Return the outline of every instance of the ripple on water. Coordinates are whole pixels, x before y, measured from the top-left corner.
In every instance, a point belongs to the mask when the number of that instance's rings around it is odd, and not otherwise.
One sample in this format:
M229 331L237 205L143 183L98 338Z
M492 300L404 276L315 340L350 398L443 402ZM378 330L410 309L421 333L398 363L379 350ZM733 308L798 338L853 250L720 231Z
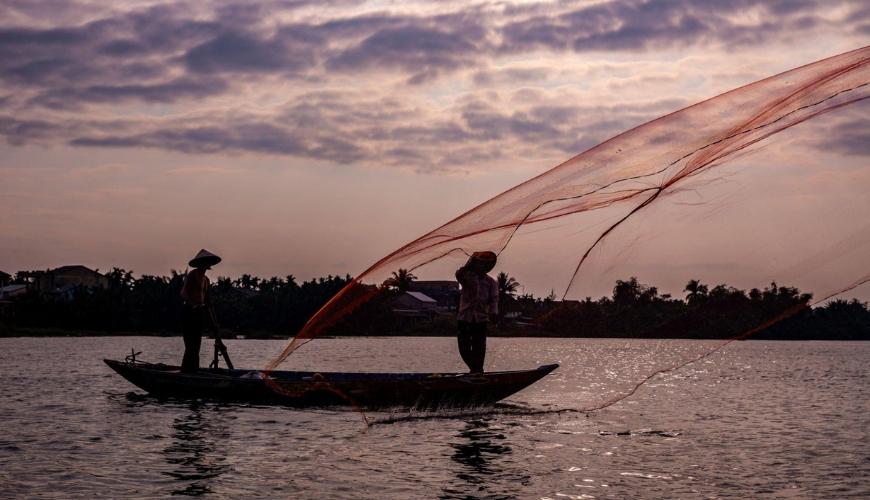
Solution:
M668 480L673 479L673 476L662 474L645 473L637 472L620 472L619 475L623 476L636 477L640 477L650 479L659 479Z
M0 478L6 496L19 497L88 498L100 493L115 496L160 497L176 494L224 497L449 498L611 498L787 495L815 498L860 497L870 493L870 445L859 430L870 428L868 365L870 343L736 343L694 369L641 388L630 400L596 413L529 414L540 409L584 408L624 391L652 368L699 351L703 341L629 341L618 339L490 339L490 368L525 368L536 360L561 362L562 368L493 411L400 420L366 428L357 413L346 411L304 411L263 406L163 400L146 396L109 371L100 360L136 347L153 360L176 359L180 339L141 338L0 339L0 375L14 395L0 402L3 430L0 446ZM294 364L295 369L373 370L364 355L390 354L377 369L402 371L461 370L452 339L402 339L344 339L313 342ZM255 367L284 344L279 341L228 341L237 365ZM31 356L44 350L69 353L66 363L77 368L62 375L46 356ZM56 373L50 381L40 373ZM373 416L388 420L389 412Z

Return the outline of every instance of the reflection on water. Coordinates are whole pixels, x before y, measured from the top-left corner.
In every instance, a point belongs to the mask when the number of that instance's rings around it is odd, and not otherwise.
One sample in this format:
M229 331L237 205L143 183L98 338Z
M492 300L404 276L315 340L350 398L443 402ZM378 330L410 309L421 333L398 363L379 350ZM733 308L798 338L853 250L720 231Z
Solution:
M457 434L457 441L449 445L454 449L451 459L460 466L455 473L457 480L453 485L444 488L441 498L513 498L513 495L504 493L506 484L524 485L529 483L529 476L517 471L511 470L511 460L512 448L506 443L506 436L486 420L476 419L466 422L465 428ZM494 487L502 492L495 491Z
M194 403L189 406L189 411L175 418L173 424L172 441L164 450L165 461L171 466L171 470L163 473L183 483L183 487L172 490L172 495L188 495L195 496L212 493L211 486L220 475L228 471L229 467L226 463L226 454L225 443L229 437L228 427L218 408L204 406L199 403Z
M0 339L0 423L0 498L90 499L96 496L162 498L174 493L222 498L543 498L870 498L870 444L865 429L870 429L870 342L742 342L696 364L654 379L629 399L602 412L541 414L540 410L587 406L619 393L658 366L682 359L707 346L706 341L673 340L668 342L616 339L491 339L493 367L518 368L559 360L560 369L495 409L397 421L365 429L355 411L312 410L161 399L145 395L103 364L102 358L129 351L132 343L156 360L177 358L178 338L99 338ZM313 341L291 369L373 371L370 354L379 356L378 371L462 370L452 338L371 338ZM237 341L230 347L239 366L260 366L264 352L281 350L286 343L277 341ZM409 356L408 352L428 352L432 356ZM64 353L63 363L50 353Z

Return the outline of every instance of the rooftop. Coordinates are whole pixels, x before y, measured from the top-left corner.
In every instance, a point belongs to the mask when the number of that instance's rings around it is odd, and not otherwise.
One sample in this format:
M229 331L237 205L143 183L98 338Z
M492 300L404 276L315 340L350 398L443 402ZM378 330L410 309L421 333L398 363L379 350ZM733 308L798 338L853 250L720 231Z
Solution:
M431 303L436 303L438 302L425 294L420 292L408 291L407 294L418 300L422 302Z
M85 266L81 265L66 265L51 270L51 272L60 273L76 271L83 271L92 273L96 274L100 274L100 273Z

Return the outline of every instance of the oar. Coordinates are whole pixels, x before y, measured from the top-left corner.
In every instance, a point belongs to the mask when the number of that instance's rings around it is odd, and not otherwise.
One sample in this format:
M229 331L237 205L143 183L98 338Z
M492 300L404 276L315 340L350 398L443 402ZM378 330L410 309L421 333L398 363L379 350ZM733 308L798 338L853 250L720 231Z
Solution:
M219 368L219 354L223 357L226 364L229 369L235 369L228 354L227 348L220 337L219 329L213 307L209 305L208 309L210 316L215 343L214 358L212 362L209 366L215 369Z

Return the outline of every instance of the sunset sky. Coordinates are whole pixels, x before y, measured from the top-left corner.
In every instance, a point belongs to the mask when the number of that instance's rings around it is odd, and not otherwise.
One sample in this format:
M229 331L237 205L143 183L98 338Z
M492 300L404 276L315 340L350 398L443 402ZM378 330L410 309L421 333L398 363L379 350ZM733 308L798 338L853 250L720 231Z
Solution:
M385 254L472 207L624 130L736 87L870 43L870 5L864 0L711 0L511 2L319 1L144 1L9 0L0 5L0 266L5 272L78 264L105 270L117 265L145 275L185 269L187 260L204 247L225 257L215 274L293 275L301 279L333 274L357 274ZM817 178L818 186L778 177L776 187L817 193L827 181L826 199L854 199L848 206L864 215L795 213L821 234L832 225L847 224L829 246L858 241L849 251L866 248L870 144L866 103L824 118L824 135L799 129L763 152L765 161L802 163L809 157L850 170L848 179ZM764 261L752 262L749 240L738 240L747 270L745 275L716 274L714 267L730 254L727 247L674 273L672 264L610 270L659 284L673 274L670 293L692 276L744 286L765 285ZM537 294L565 285L514 259L509 270ZM835 273L839 281L799 283L820 291L842 281L870 260L863 254L851 256ZM816 145L799 153L788 148L789 141ZM785 263L779 269L787 280L796 263Z

